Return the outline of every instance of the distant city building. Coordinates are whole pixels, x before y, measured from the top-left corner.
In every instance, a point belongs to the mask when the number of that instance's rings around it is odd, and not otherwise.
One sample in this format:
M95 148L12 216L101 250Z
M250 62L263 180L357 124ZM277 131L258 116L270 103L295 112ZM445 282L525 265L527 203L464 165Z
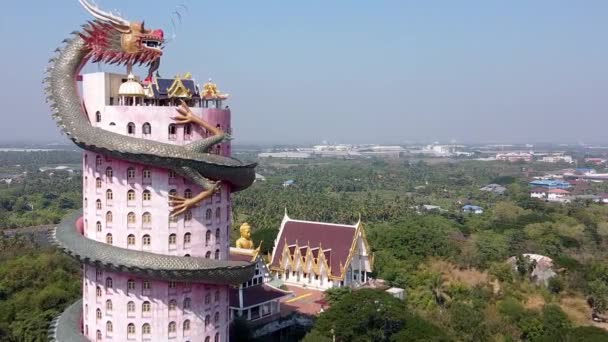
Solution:
M281 279L287 285L292 285L323 290L335 287L358 287L370 280L373 264L373 256L366 238L362 223L360 222L350 225L294 220L290 218L285 214L277 237L275 241L271 259L270 268L276 279Z
M608 159L602 158L586 158L584 159L585 163L599 165L597 166L601 165L606 164L607 160Z
M529 193L531 198L546 199L547 195L547 190L546 188L538 187L530 190Z
M498 184L489 184L485 186L481 188L480 187L480 191L484 191L489 192L500 195L504 194L506 192L507 188Z
M311 158L311 154L306 152L266 152L262 153L259 153L258 156L260 158L272 158L293 159L304 159Z
M550 201L559 201L569 196L570 192L566 190L562 189L557 189L553 188L555 189L549 189L547 192L547 200Z
M392 287L384 291L395 297L395 298L400 299L400 300L404 300L405 296L405 290L402 288Z
M266 178L262 175L258 173L256 173L255 176L255 181L266 181Z
M463 213L469 213L478 214L482 214L484 211L482 207L474 205L466 205L461 208L461 209Z
M549 280L557 275L553 269L553 260L549 257L537 254L523 254L522 256L527 259L533 265L533 269L530 275L532 281L538 284L548 285ZM517 259L514 255L506 261L512 266L515 271L517 271Z
M575 162L574 161L572 157L567 155L548 155L550 156L545 156L539 161L550 163L567 163L571 164Z
M532 153L522 152L510 152L508 153L500 153L496 155L496 160L502 161L513 162L531 162L533 159L533 155Z
M568 182L560 180L550 179L543 179L541 180L535 180L529 183L530 186L535 187L540 187L548 189L567 189L572 187L572 185Z

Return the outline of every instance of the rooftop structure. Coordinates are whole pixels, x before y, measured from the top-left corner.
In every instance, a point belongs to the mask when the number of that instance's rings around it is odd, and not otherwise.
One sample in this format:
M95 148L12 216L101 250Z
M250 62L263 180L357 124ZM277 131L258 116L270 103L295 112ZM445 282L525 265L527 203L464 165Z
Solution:
M480 188L480 191L484 191L493 193L499 195L501 195L505 193L507 189L507 188L501 185L497 184L489 184Z
M529 185L535 187L540 187L548 189L567 189L573 186L569 183L565 181L552 179L544 179L542 180L535 180L531 182L529 182Z
M460 209L465 213L482 214L484 211L482 207L474 205L465 205Z

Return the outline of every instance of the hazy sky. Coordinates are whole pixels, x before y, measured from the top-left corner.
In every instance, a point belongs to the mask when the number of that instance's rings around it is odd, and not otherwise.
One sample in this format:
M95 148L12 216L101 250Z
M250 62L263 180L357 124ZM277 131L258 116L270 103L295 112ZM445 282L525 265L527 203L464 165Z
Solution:
M145 20L149 28L164 28L167 37L172 35L171 14L182 3L188 7L174 39L166 48L160 71L165 77L190 71L201 83L211 76L231 97L236 143L362 142L400 142L421 140L494 141L601 141L607 137L608 117L608 1L494 1L316 0L294 1L106 0L97 0L104 9L118 8L129 20ZM46 63L58 43L90 17L76 1L9 0L1 2L0 31L3 40L0 55L0 90L2 141L17 139L58 139L59 135L43 99L41 80Z

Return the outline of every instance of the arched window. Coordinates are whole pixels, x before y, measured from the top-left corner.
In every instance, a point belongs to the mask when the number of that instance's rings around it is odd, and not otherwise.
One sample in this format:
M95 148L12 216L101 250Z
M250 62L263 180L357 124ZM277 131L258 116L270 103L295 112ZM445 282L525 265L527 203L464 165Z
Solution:
M107 167L105 173L105 175L108 181L111 181L113 177L113 169L111 167Z
M168 306L168 310L171 311L175 311L177 308L177 301L174 299L173 299L169 301Z
M190 244L191 240L191 232L190 234L189 232L184 234L184 245L189 244Z
M147 190L144 190L143 195L143 201L150 201L151 199L151 191Z
M100 309L98 307L96 310L96 319L99 320L102 318L102 313Z
M192 125L188 123L184 125L184 138L189 140L192 134Z
M101 115L100 111L96 111L96 122L101 122Z
M218 249L216 249L215 254L215 259L219 259L220 257L220 250Z
M127 329L128 336L129 335L134 335L136 332L135 325L133 323L129 323Z
M220 342L220 337L219 332L216 332L214 339L214 342Z
M97 210L101 210L102 208L102 203L100 199L97 199L96 202L96 208Z
M211 257L211 253L209 250L207 253L206 251L205 257L206 259L210 259Z
M209 244L211 237L211 231L209 230L208 229L205 235L205 245L207 246Z
M211 319L210 315L206 315L205 318L204 325L206 329L210 324Z
M168 174L169 180L169 184L174 184L177 177L177 175L175 171L171 170L169 170Z
M208 336L206 337L205 338L204 342L210 342L210 337Z
M176 243L176 234L170 234L169 237L168 241L169 245L175 245Z
M131 122L130 121L127 125L127 133L130 135L134 135L135 133L135 124Z
M97 341L101 341L102 339L102 332L99 330L97 330L96 333L96 339Z
M135 291L135 287L136 285L134 280L133 279L129 279L127 283L127 293L133 293Z
M151 225L151 214L149 212L145 212L142 216L142 225L146 227Z
M112 223L113 219L113 215L111 211L108 211L106 214L106 224L111 223Z
M170 195L168 196L175 196L177 195L177 190L173 189L171 189L168 194ZM169 197L169 201L170 200L172 199Z
M147 184L151 183L151 170L149 169L144 169L142 174L143 178L143 182Z
M205 216L206 220L211 220L212 218L212 211L211 209L207 209L206 212Z
M186 189L184 193L184 198L189 199L193 198L192 197L192 191L190 189Z
M127 170L127 177L130 182L133 182L135 178L136 174L135 169L131 167L130 166Z
M183 331L186 332L190 330L190 320L185 320L183 323Z
M192 213L189 209L184 215L184 220L187 221L191 221L192 219Z
M100 287L98 285L96 288L96 295L97 297L101 297L102 295L102 291Z
M106 243L112 245L113 243L113 238L111 233L108 233L106 236Z
M106 280L106 289L111 289L113 286L113 281L111 277L107 277Z
M97 232L101 232L102 230L102 226L101 222L97 221L96 224L96 230Z
M142 287L144 291L148 291L151 290L151 285L150 281L146 280L144 280L142 286Z
M151 328L150 324L146 323L142 325L142 332L144 335L148 335L151 334Z
M96 167L100 167L102 164L102 157L99 155L97 155L96 158Z
M150 246L151 244L151 239L150 235L147 234L142 237L142 242L143 246Z
M176 323L174 322L170 322L168 326L168 331L171 335L171 333L175 333L176 331Z
M129 234L127 238L127 244L130 246L134 246L135 244L135 236L133 234Z
M215 217L217 221L220 221L221 217L221 210L218 206L218 208L216 208L215 215Z
M136 221L136 218L135 213L131 212L129 212L127 216L127 221L128 225L135 225Z
M135 191L133 190L128 190L127 195L127 200L130 201L135 201L136 197L135 195Z
M107 312L111 312L113 310L113 306L112 301L108 299L106 302L106 307L105 305L106 311Z
M112 201L113 199L113 193L111 189L108 189L106 192L106 200L108 201Z
M135 303L133 301L129 301L127 304L127 312L135 312Z
M191 309L191 299L189 298L185 298L183 302L183 308L184 310Z
M214 300L215 302L219 302L220 298L220 291L218 290L216 290L214 294Z
M106 333L109 334L113 332L113 326L111 321L107 321L106 324Z
M100 177L97 177L96 180L96 188L98 188L98 189L102 187L102 181Z
M147 122L142 125L142 131L144 135L150 135L151 133L151 125Z
M151 310L151 303L148 301L144 301L142 304L142 313L149 313Z
M218 228L216 228L215 233L216 243L219 242L220 236L220 229Z
M177 135L177 128L175 124L170 124L168 127L168 134L169 140L175 140Z
M214 319L214 323L217 325L219 323L220 319L220 314L219 312L215 312Z

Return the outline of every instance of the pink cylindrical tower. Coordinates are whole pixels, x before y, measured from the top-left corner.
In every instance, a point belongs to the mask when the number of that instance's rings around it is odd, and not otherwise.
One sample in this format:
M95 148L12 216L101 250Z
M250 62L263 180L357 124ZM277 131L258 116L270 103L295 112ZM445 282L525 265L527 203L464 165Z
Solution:
M101 153L85 151L83 161L83 217L81 221L83 233L86 238L125 249L175 256L227 260L229 255L231 216L231 196L229 186L225 185L212 197L203 201L200 205L172 219L168 197L174 195L189 198L201 192L202 188L173 171L109 157ZM201 283L160 280L114 269L85 264L83 280L83 331L88 340L137 341L227 341L229 325L228 300L228 285L213 285ZM214 102L217 108L206 108L205 103L194 94L183 92L162 97L152 91L154 87L162 90L164 80L155 80L143 94L124 94L115 88L124 87L126 75L95 73L83 76L83 99L92 125L115 133L172 144L184 145L207 137L207 132L195 124L175 125L177 99L185 99L196 115L214 126L230 133L231 112L218 101ZM230 142L224 142L213 147L210 152L230 156Z

